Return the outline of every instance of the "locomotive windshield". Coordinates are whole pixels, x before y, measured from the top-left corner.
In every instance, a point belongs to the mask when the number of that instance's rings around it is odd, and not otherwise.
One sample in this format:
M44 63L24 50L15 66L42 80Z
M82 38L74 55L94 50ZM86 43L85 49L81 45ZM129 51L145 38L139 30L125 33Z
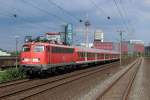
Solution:
M23 46L23 47L22 51L25 52L26 52L30 51L30 47L28 46Z
M44 50L44 46L38 45L34 47L34 52L43 52Z

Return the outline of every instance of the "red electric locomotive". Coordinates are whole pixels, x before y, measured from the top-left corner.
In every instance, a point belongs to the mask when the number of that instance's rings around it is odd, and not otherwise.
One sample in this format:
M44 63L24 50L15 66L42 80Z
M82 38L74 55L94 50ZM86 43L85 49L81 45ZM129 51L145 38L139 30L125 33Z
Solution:
M20 57L20 63L21 69L30 75L34 73L39 74L47 72L50 72L56 68L61 67L70 66L70 67L74 65L74 66L78 65L87 64L96 63L104 61L111 61L118 60L119 58L119 53L117 52L105 50L101 50L92 48L88 48L73 46L60 45L56 44L51 44L48 42L28 42L23 45L23 48Z

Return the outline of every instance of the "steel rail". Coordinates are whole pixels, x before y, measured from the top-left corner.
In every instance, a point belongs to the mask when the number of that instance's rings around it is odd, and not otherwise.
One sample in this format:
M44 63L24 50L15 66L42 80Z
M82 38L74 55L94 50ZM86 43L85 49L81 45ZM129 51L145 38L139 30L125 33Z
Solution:
M18 80L14 80L0 83L0 88L2 88L7 87L12 85L16 85L26 82L32 81L34 80L26 79L16 79Z
M137 74L142 61L140 61L140 63L136 66L138 66L135 71L132 77L132 78L129 83L125 91L124 92L121 100L127 100L128 98L129 93L130 95L130 91L131 89Z
M121 79L122 79L123 76L127 74L130 70L136 66L137 66L141 63L141 59L138 59L135 63L130 66L132 67L130 67L122 74L111 84L100 94L96 100L99 100L99 98L102 98L106 93L110 91L113 86L115 86L116 83ZM129 88L129 90L127 89L125 90L121 100L126 100L126 99L128 95L127 91L128 92L129 92L130 88L131 88L131 86L127 86L127 88ZM134 73L134 77L133 75L132 78L135 78L136 74L137 73ZM136 71L134 72L137 72L138 68L136 68ZM129 84L128 82L128 85L131 85L133 83ZM130 82L133 82L133 79L131 79L132 81ZM139 62L140 62L140 63L139 64Z
M68 83L79 79L85 77L89 76L90 75L96 74L98 72L105 70L109 68L112 68L112 64L114 64L113 62L110 66L110 64L103 65L100 67L95 67L91 69L88 71L82 71L78 73L71 75L70 76L59 79L56 79L52 81L47 81L49 82L42 83L36 86L36 85L32 87L27 88L19 91L17 91L13 93L9 93L5 95L1 95L0 98L7 98L9 95L10 97L13 96L17 95L17 96L17 98L19 97L19 99L24 99L34 95L37 95L38 94L46 91L57 87ZM28 95L21 95L24 97L18 96L17 94L22 94L26 92L29 91L27 92L31 91L35 91L34 92L30 92L30 94ZM54 84L51 86L48 87L50 88L45 87L47 88L43 88L39 91L36 91L37 88L39 88L43 87L47 85L51 85L49 84ZM107 67L104 67L105 66Z

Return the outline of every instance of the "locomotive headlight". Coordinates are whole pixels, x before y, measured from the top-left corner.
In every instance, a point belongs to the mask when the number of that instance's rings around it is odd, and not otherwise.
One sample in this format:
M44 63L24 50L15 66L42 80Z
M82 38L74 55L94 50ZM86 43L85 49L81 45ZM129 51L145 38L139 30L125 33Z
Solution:
M40 58L33 58L32 61L35 62L40 62Z
M22 61L25 62L29 62L31 60L27 58L23 58Z

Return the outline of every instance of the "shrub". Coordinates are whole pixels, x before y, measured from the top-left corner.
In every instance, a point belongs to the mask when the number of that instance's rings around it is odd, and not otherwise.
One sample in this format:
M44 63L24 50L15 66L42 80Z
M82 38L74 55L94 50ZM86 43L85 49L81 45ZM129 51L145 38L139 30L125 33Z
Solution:
M17 79L25 78L25 74L18 68L11 68L6 70L1 74L0 78L1 76L0 80L1 82L14 80Z

